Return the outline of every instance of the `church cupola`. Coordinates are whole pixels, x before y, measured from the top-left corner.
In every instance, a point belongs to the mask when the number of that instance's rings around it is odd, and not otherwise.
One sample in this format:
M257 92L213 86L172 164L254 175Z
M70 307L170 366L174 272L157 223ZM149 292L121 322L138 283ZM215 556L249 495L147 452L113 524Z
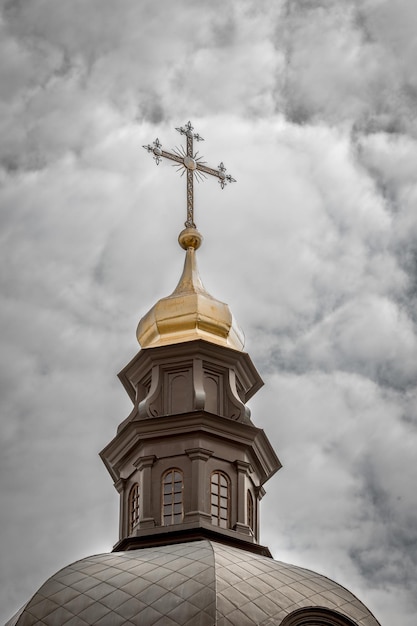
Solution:
M184 128L176 129L187 138L187 151L171 153L164 151L158 139L145 148L154 155L157 165L164 156L174 161L187 172L187 220L178 240L185 253L184 268L178 284L172 294L158 301L138 323L137 337L142 349L120 373L119 377L133 403L133 411L119 426L116 436L100 454L120 494L120 529L117 550L200 537L216 537L228 543L238 543L249 549L269 553L259 544L259 503L264 493L263 484L282 466L264 432L253 424L246 404L263 383L249 356L243 351L244 337L227 304L218 301L205 290L197 269L196 252L203 240L193 221L193 176L197 173L216 175L222 187L235 180L226 175L223 163L215 170L206 166L193 153L193 139L201 140L189 122Z

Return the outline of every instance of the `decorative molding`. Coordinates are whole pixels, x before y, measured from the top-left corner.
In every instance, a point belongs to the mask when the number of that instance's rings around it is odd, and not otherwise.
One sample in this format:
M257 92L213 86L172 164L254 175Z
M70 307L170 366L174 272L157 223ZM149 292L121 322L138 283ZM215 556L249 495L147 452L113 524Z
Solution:
M248 422L250 418L250 411L241 400L237 389L236 378L236 373L234 369L230 368L228 371L228 383L226 386L226 392L229 406L227 411L228 415L231 419Z
M153 365L152 370L151 383L149 391L145 399L139 402L138 409L139 417L142 418L150 417L154 417L158 416L158 411L155 406L158 397L160 393L161 382L160 377L160 367L157 365Z
M243 523L238 522L233 526L233 530L248 536L253 537L253 533L249 526L247 524L243 524Z
M114 482L114 486L119 494L123 493L126 483L126 479L120 478L118 480Z
M264 486L255 486L254 489L255 494L258 501L260 501L266 493L266 490L262 487Z
M254 471L252 466L250 463L238 460L235 460L234 463L235 467L236 467L238 472L243 473L247 476L249 476Z
M207 461L214 453L214 451L209 450L202 448L193 448L191 449L186 449L184 452L188 455L191 460L202 460Z
M193 377L193 410L204 410L205 406L206 398L206 393L204 387L204 381L203 362L201 358L194 358L193 361L192 373Z
M150 455L146 456L140 457L133 463L137 469L142 470L147 467L152 467L155 462L158 458L154 455Z
M356 622L355 622L347 616L324 607L310 607L298 609L285 617L279 626L358 626ZM260 625L262 626L267 626L277 623L270 618Z

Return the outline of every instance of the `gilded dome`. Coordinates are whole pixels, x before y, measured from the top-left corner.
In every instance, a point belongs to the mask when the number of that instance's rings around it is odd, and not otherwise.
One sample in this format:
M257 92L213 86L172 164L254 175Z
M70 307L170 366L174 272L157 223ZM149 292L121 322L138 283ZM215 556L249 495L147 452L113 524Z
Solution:
M68 565L54 575L40 588L26 605L6 626L58 625L137 626L211 626L215 625L230 626L279 626L287 616L295 616L300 612L320 612L333 618L319 623L365 626L379 626L378 622L366 607L352 594L340 585L317 573L234 547L206 540L190 542L92 556Z
M227 346L241 351L244 346L244 334L238 326L228 305L213 298L204 288L197 269L196 252L202 241L202 235L194 228L187 227L179 236L179 244L187 251L182 275L176 288L172 294L159 300L140 321L137 330L137 338L142 348L167 345L199 339L204 339L215 344Z

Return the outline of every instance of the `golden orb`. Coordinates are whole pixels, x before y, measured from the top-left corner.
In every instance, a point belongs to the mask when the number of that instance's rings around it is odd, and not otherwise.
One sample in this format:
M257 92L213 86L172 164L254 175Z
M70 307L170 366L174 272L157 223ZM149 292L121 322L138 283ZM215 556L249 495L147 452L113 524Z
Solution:
M181 247L185 250L192 247L195 251L202 245L203 238L200 232L195 228L191 227L187 227L180 233L178 237L178 241Z

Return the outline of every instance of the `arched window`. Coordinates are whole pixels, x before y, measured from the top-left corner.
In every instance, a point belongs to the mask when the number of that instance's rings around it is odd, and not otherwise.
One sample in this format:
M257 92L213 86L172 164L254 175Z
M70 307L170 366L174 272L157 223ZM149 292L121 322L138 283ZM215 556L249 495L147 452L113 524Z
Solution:
M139 487L137 483L132 486L129 494L128 505L129 534L133 530L134 526L138 523L139 519L140 505L139 507L140 502Z
M250 529L254 532L254 504L252 495L249 489L247 492L247 523Z
M162 483L163 495L162 516L163 520L162 522L164 526L180 523L183 518L183 476L181 470L173 469L168 471L164 474Z
M211 518L212 524L224 528L229 528L230 524L230 486L228 477L223 473L219 471L214 471L211 476Z
M322 607L311 607L298 609L289 615L282 621L281 626L357 626L356 622L355 622L348 617L330 609Z

